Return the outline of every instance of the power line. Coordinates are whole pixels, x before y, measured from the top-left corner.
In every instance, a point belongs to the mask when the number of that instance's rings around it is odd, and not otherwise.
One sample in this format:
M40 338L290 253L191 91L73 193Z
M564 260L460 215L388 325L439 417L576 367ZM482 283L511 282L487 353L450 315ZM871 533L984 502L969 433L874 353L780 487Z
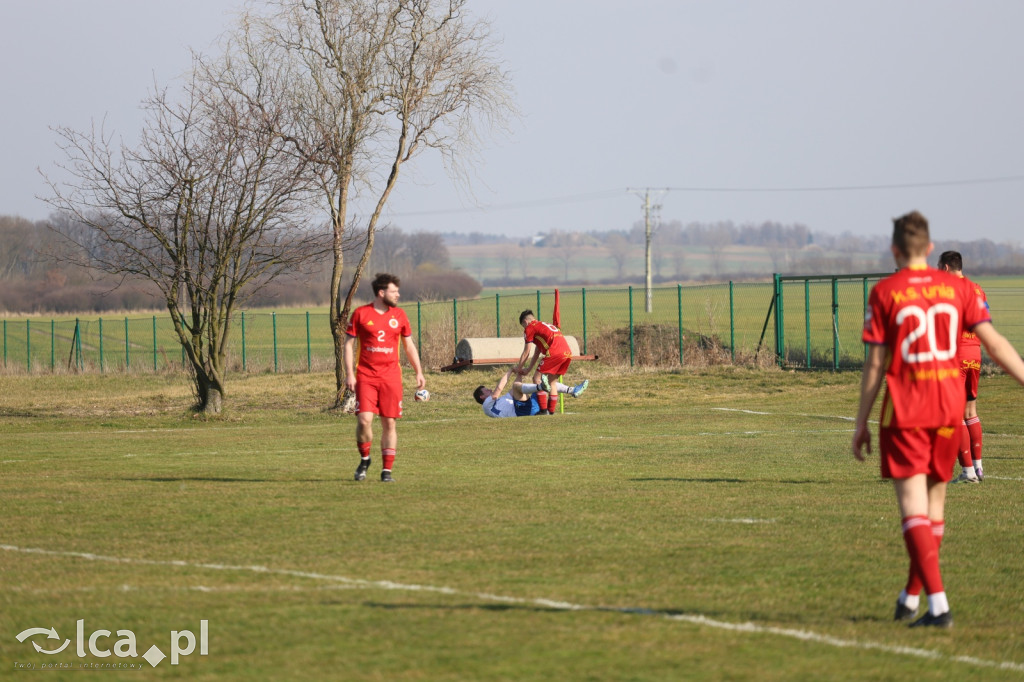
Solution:
M1009 183L1024 181L1024 175L941 181L864 185L851 185L788 187L668 187L664 190L686 192L745 193L779 193L861 191L875 191L879 190L925 188Z
M423 211L399 212L388 214L394 217L440 215L468 213L482 213L499 210L511 210L579 203L620 197L623 191L619 189L610 189L589 193L500 204L493 204L462 208L442 209Z
M665 192L669 191L695 193L808 193L874 191L985 185L1024 182L1024 175L1014 175L984 178L883 184L773 187L680 186L653 188L647 189ZM389 217L404 217L463 214L524 209L582 203L620 197L623 189L608 189L594 192L497 204L488 204L470 207L388 213ZM634 188L626 188L625 192L634 192Z

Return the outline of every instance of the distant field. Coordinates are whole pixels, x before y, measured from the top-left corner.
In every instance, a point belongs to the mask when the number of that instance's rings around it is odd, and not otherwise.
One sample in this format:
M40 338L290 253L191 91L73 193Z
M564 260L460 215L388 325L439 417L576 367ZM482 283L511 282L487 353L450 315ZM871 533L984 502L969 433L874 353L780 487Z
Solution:
M189 388L180 378L156 375L0 376L0 576L0 666L134 662L151 678L197 679L480 680L1024 680L1024 604L1016 597L1024 577L1021 389L1004 377L984 378L986 483L950 489L943 566L957 625L950 632L919 632L891 622L891 611L907 567L891 488L878 480L877 459L859 465L848 452L859 374L799 373L726 368L699 372L616 372L581 363L572 376L592 378L591 388L562 415L524 420L486 420L468 394L477 383L496 381L496 372L427 376L433 400L409 406L401 423L395 485L375 480L354 483L354 421L324 413L333 379L325 373L239 377L230 384L224 418L206 422L188 417ZM76 621L86 635L103 629L96 647L112 649L122 629L134 632L140 655L153 645L169 654L171 630L200 634L200 619L208 622L208 655L183 655L177 664L75 654ZM14 635L35 627L56 629L58 640L37 634L20 643ZM65 638L73 641L60 655L37 654L31 643L55 650Z
M531 277L573 281L615 281L620 275L616 261L606 246L579 246L568 250L559 248L523 247L511 244L453 245L448 247L453 263L481 281ZM685 247L656 245L652 252L652 270L654 275L683 281L714 277L730 278L729 273L743 273L742 277L759 274L769 278L773 272L800 270L799 263L809 263L815 260L851 257L855 267L867 272L875 271L879 266L879 255L875 253L848 254L844 252L816 250L794 250L773 254L767 248L729 245L716 252L708 247ZM643 277L646 270L643 245L630 245L623 264L622 275L626 277Z

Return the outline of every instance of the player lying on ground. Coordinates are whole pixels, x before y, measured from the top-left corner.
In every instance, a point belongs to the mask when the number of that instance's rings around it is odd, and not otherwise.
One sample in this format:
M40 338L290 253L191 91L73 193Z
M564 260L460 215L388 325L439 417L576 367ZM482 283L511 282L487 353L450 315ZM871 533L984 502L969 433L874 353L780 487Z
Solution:
M538 393L547 394L550 389L539 384L531 383L513 382L510 394L501 395L515 368L506 372L493 390L481 385L474 390L474 398L482 407L485 414L490 417L510 417L531 416L550 413L546 410L542 410L538 401ZM556 381L554 388L558 393L578 397L588 388L589 380L585 380L572 388Z

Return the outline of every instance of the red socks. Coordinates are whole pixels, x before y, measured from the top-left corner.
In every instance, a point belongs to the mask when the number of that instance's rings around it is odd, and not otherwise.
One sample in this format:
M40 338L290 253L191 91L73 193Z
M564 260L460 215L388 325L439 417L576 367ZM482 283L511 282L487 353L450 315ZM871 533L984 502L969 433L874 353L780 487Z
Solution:
M395 458L395 449L382 449L382 469L390 471L392 469Z
M963 423L964 427L961 431L961 442L958 455L958 459L961 467L965 468L973 466L970 428L965 420Z
M974 460L982 460L982 429L979 417L973 417L966 421L967 430L969 435L969 444L972 456Z
M548 411L548 406L549 394L539 391L538 391L536 395L539 408L541 412Z
M548 410L549 414L555 414L557 410L559 397L557 393L550 395L548 399Z
M372 442L358 442L357 440L357 445L360 457L364 459L370 457Z
M944 591L939 565L939 551L944 535L944 521L931 521L925 516L911 516L903 519L903 529L904 539L910 559L910 572L905 590L908 595L919 595L923 585L928 594L936 594Z

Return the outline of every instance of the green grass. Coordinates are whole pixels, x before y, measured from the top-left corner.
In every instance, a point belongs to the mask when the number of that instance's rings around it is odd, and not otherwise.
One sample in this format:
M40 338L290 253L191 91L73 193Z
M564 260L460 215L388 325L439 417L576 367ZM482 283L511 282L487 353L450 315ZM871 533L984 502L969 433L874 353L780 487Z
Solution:
M430 375L431 402L409 405L401 423L395 485L379 484L377 443L372 481L354 483L354 421L324 412L333 382L329 374L236 377L230 384L225 416L208 422L188 416L188 385L171 376L0 376L0 545L21 548L0 550L0 664L80 661L75 654L46 657L13 637L27 627L52 627L71 638L79 618L87 631L131 629L142 653L153 643L168 653L169 632L210 624L210 654L148 669L149 676L207 679L485 680L867 679L986 680L1024 679L1024 608L1017 596L1024 572L1018 525L1022 515L1019 389L1004 377L985 377L979 406L986 430L987 482L950 490L943 567L958 626L951 632L914 632L889 620L907 566L891 487L878 480L877 461L859 465L848 452L860 376L723 369L701 372L616 374L591 364L572 368L592 378L591 389L562 416L488 421L468 395L474 386L495 381L495 374ZM123 559L119 562L86 558L76 553Z

